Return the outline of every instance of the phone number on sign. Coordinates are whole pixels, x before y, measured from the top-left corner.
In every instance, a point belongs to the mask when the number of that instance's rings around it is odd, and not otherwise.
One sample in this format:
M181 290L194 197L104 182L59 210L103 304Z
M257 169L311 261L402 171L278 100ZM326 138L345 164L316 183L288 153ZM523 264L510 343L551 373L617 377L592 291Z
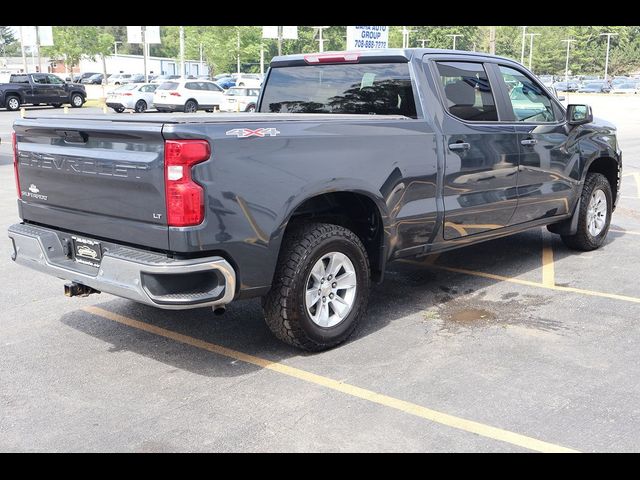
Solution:
M381 41L367 40L355 40L355 47L358 48L386 48L386 42Z

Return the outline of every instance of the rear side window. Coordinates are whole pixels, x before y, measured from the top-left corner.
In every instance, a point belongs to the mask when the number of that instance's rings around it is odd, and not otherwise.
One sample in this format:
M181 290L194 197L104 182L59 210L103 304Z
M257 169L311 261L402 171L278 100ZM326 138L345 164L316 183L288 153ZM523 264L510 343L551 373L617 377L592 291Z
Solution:
M29 83L28 76L26 75L12 75L10 78L10 83Z
M302 66L274 68L270 72L268 81L265 86L260 111L279 113L318 113L400 115L416 118L416 110L408 64L404 63L382 63L380 64L349 64Z
M179 84L176 82L164 82L156 89L159 90L175 90L177 89Z
M446 107L451 114L463 120L474 121L497 121L498 117L493 94L485 69L481 63L461 62L437 62L438 71L447 103Z
M188 82L185 84L185 88L191 90L203 90L203 89L200 83L196 82Z

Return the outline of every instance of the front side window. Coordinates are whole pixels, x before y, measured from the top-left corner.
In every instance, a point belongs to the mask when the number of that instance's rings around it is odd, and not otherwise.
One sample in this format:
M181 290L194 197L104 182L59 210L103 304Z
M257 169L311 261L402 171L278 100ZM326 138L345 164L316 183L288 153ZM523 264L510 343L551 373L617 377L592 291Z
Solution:
M506 85L510 100L516 120L520 122L529 123L552 122L556 121L556 115L550 97L543 88L535 83L528 77L519 71L509 67L504 66L500 66L501 75Z
M58 77L54 75L48 75L48 83L57 85L64 84L64 82Z
M41 84L47 84L47 79L46 75L42 74L37 74L32 76L33 80L34 83Z
M438 71L444 90L445 98L447 103L446 107L451 114L463 120L474 121L497 121L498 117L493 93L485 69L481 63L461 62L437 62Z
M322 113L388 115L402 115L413 118L417 117L408 63L381 63L379 64L331 64L272 68L265 86L260 111L279 113Z

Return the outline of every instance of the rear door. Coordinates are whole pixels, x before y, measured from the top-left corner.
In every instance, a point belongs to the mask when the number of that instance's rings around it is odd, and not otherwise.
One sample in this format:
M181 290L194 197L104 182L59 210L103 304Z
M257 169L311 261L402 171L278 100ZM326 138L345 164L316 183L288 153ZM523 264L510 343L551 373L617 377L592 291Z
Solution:
M502 85L498 90L505 100L508 110L505 114L505 120L509 120L516 129L520 152L520 161L517 190L518 204L512 223L521 223L568 213L576 198L580 165L580 153L576 137L572 138L564 117L564 112L556 100L531 76L523 70L514 66L497 64L493 65Z
M115 121L87 117L87 119L18 119L14 126L18 143L18 165L21 193L19 208L23 219L96 238L110 239L153 248L168 249L168 232L166 220L164 173L164 140L162 136L162 123Z
M509 226L517 204L516 192L519 150L518 138L513 126L500 124L495 98L494 75L488 75L486 67L481 61L456 61L443 59L434 62L435 72L438 78L441 98L446 113L442 119L445 149L444 198L444 239L452 239Z

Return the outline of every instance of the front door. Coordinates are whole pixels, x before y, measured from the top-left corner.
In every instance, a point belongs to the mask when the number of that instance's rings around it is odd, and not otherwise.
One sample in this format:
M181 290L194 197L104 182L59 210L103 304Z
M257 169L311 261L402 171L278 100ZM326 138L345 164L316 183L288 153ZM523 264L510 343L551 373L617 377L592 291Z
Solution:
M572 137L564 118L564 113L558 104L544 88L524 71L506 65L496 65L497 74L502 81L503 94L508 98L506 102L511 109L507 114L513 114L512 121L517 132L520 150L520 164L517 190L518 204L512 223L516 224L570 213L577 197L580 168L579 160L580 154L576 139Z
M52 74L47 74L47 81L50 89L51 101L61 103L68 101L67 94L65 87L65 82L57 76Z
M452 239L505 227L510 224L517 205L516 191L519 153L518 138L513 125L498 124L498 114L492 85L482 62L438 61L436 65L440 83L442 97L449 115L443 115L442 128L445 133L444 218L444 239Z
M32 74L33 83L31 94L30 96L27 96L27 103L46 103L51 102L52 95L51 92L50 87L47 82L47 74L41 73Z

